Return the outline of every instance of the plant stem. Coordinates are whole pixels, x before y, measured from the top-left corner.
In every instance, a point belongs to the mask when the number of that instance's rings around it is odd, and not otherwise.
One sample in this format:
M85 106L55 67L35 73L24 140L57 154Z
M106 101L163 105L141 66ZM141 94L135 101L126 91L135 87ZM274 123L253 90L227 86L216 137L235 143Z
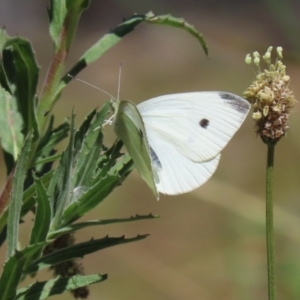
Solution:
M266 190L266 231L267 253L268 279L268 300L275 300L276 295L275 294L275 274L274 251L274 240L273 217L273 174L274 158L274 154L275 144L271 143L266 144L268 148L267 159L267 167Z

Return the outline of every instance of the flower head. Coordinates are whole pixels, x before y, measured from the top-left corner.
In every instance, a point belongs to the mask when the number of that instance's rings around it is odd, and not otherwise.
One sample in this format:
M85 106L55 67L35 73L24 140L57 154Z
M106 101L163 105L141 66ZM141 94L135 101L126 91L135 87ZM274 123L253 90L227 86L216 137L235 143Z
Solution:
M253 104L253 110L252 117L256 123L256 131L265 143L276 143L286 132L289 127L288 124L289 113L294 106L296 102L293 92L289 89L290 77L286 73L286 67L282 62L282 48L277 46L277 57L274 64L271 63L271 54L273 47L269 47L266 53L262 57L268 68L261 72L259 68L260 64L260 56L258 52L253 52L253 62L258 67L259 71L255 79L248 89L244 92L244 96L249 102ZM246 59L246 63L249 64L252 62L251 55L247 54Z

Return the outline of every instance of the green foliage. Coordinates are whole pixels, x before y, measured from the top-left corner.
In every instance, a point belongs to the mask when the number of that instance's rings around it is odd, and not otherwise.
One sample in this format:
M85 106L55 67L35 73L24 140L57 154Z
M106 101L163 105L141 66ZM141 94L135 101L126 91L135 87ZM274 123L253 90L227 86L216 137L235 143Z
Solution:
M54 279L42 282L37 282L31 285L24 288L18 290L16 299L19 300L42 300L47 298L50 296L60 294L64 291L71 291L78 288L87 286L94 283L98 283L103 281L107 279L107 275L94 274L92 275L87 275L85 276L81 275L77 275L70 277L61 277L59 276Z
M75 129L75 114L55 128L51 110L70 80L84 68L96 60L123 38L142 22L177 27L185 30L197 39L207 54L207 47L200 33L183 20L169 15L156 16L151 13L143 15L133 15L101 38L86 51L70 71L66 73L65 65L68 54L81 14L89 6L90 0L52 0L48 13L50 22L49 29L54 46L53 56L46 79L39 79L39 68L30 42L20 37L9 37L4 30L0 28L0 49L2 53L0 68L0 136L8 177L0 198L0 247L6 240L7 248L7 257L0 280L1 300L28 299L45 299L52 295L87 287L90 284L106 280L106 275L85 275L76 263L76 259L105 248L141 240L147 237L146 234L130 238L120 237L107 237L75 244L73 235L78 230L94 226L159 218L151 214L119 219L101 220L73 223L102 202L117 187L121 185L134 167L131 157L120 152L123 144L119 139L111 146L103 145L103 126L112 109L111 102L105 103L101 109L91 111L86 117L79 128ZM19 250L19 227L22 222L21 218L30 211L34 212L34 220L27 246ZM36 282L16 290L19 283L29 274L33 274L46 267L53 270L55 278L44 282ZM56 146L68 137L68 143L64 151L57 153ZM38 80L42 80L44 84L41 94L37 97L37 88ZM136 126L130 123L126 129L130 135L130 130L136 130ZM149 157L141 156L141 166L146 157L146 164L149 168ZM117 124L117 131L123 131L122 124ZM63 273L62 269L73 270L73 273ZM63 268L65 263L70 263L72 267Z

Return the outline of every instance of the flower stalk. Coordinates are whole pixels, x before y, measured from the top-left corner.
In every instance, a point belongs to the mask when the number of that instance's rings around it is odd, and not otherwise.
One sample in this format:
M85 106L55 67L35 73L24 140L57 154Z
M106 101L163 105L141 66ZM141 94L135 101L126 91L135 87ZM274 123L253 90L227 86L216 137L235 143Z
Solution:
M256 132L261 138L268 148L267 153L266 188L266 232L267 254L268 284L268 299L272 300L276 299L274 244L273 189L274 153L277 142L284 136L289 127L288 124L289 114L296 102L295 98L292 91L289 86L290 84L290 78L286 73L286 67L282 62L282 48L277 46L277 56L274 64L272 63L271 54L274 47L269 47L267 52L261 57L267 66L265 70L261 71L260 67L261 59L260 55L256 50L252 56L248 53L245 60L246 64L251 64L253 60L253 64L259 69L255 79L248 89L244 92L244 96L253 106L252 118L254 119Z
M274 157L275 143L270 143L266 146L268 147L267 154L267 165L266 188L266 232L267 254L267 258L268 280L268 300L275 300L276 296L275 277L275 255L274 242L273 209L273 177Z

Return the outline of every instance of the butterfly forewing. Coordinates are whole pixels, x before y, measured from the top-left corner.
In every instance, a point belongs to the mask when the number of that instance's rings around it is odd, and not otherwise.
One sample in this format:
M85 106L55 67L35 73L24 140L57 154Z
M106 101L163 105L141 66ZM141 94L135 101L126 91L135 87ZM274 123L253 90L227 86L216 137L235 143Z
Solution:
M248 102L242 98L232 94L220 92L194 92L169 95L162 96L143 102L137 106L142 116L147 133L152 131L156 135L172 144L177 150L190 159L196 162L200 162L209 160L217 155L226 145L243 122L249 110L250 106Z

